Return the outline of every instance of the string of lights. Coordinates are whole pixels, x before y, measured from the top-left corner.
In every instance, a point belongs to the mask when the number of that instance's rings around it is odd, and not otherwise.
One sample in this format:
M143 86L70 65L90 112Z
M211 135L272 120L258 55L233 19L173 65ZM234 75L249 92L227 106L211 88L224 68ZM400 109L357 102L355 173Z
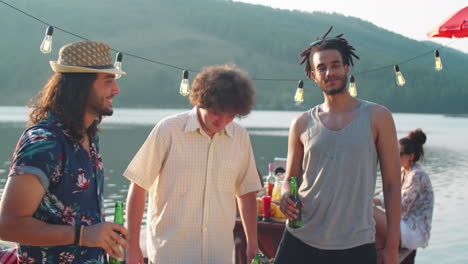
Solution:
M396 64L386 65L376 68L357 72L350 76L348 90L353 97L357 96L357 88L355 80L355 76L361 75L393 67L397 85L404 86L406 82L404 77L399 68L399 65L403 64L424 56L430 53L434 53L435 58L435 62L434 66L435 70L439 71L443 68L439 50L454 43L457 39L445 45L441 45L437 49L433 49L420 54L402 61ZM152 63L183 71L182 75L182 79L179 91L181 95L186 96L190 93L189 76L189 72L199 72L199 70L188 69L175 65L148 58L142 56L121 51L110 47L111 50L117 52L116 59L114 66L119 69L122 69L122 60L124 55L146 61ZM40 51L43 53L50 53L52 49L53 29L66 33L82 40L89 40L89 39L57 26L53 26L49 23L26 12L2 0L0 0L1 3L47 26L45 33L45 36L40 46ZM304 100L303 81L299 80L297 89L294 98L295 104L301 104ZM251 78L255 81L283 81L285 82L298 81L297 79L283 78ZM121 76L117 74L116 79L120 78Z

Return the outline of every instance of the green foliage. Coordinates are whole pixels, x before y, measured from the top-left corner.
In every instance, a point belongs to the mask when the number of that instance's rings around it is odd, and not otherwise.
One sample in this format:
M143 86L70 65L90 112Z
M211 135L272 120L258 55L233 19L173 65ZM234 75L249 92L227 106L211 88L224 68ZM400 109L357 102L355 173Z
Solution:
M234 63L247 71L254 78L286 78L295 81L255 81L258 92L256 109L281 110L303 110L324 100L315 84L304 76L298 55L316 36L321 36L331 24L335 26L332 34L343 33L355 47L361 59L351 71L355 76L360 98L383 104L393 111L408 112L467 113L468 77L465 72L468 61L468 55L449 48L440 49L444 70L440 72L433 71L433 57L431 53L399 66L408 82L405 87L396 86L392 66L371 72L368 71L397 63L438 47L435 43L412 40L381 28L360 19L337 14L288 11L237 2L217 0L141 0L136 2L120 0L82 1L68 1L48 0L46 5L41 1L18 0L10 3L53 25L94 40L103 41L118 50L191 70L191 79L204 66L213 64ZM44 56L38 51L46 26L25 16L6 6L0 4L0 16L7 26L0 28L1 39L0 48L4 51L0 65L0 105L24 105L42 86L52 73L47 61L55 60L60 46L79 39L59 30L54 33L54 51ZM180 96L178 92L182 71L124 55L124 69L128 74L119 80L121 95L116 97L115 106L120 107L189 108L188 98ZM293 97L297 84L296 78L305 80L305 103L301 106L293 105Z

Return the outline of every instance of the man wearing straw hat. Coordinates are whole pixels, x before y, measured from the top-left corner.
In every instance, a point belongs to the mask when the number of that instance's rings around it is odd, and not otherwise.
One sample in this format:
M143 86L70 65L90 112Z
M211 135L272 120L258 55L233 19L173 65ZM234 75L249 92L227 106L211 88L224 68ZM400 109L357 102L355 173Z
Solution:
M103 116L108 116L113 114L112 101L115 95L119 94L119 88L115 80L115 74L126 74L113 66L109 47L105 44L91 41L80 41L63 46L59 52L59 60L49 62L55 73L39 93L35 101L31 104L32 110L29 115L28 127L20 138L12 158L9 175L0 204L0 239L19 243L18 257L19 263L105 263L105 251L111 256L122 256L118 246L126 246L126 240L115 232L127 235L127 231L123 226L104 221L103 195L104 171L98 144L98 126Z

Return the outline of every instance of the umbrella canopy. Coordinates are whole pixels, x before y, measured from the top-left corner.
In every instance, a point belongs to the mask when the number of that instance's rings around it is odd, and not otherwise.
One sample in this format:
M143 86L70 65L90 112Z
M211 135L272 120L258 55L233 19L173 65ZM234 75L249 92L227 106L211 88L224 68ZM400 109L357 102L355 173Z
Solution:
M454 37L459 38L468 37L468 6L457 12L451 16L444 22L435 28L426 35L432 37L439 37L452 38Z

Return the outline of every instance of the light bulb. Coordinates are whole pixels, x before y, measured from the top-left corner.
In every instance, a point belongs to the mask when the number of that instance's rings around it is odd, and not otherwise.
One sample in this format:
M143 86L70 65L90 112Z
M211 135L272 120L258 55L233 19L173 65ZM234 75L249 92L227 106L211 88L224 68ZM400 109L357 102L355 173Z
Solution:
M45 54L50 53L52 49L52 42L53 28L52 26L48 26L46 30L46 33L44 38L40 46L40 51Z
M357 90L355 82L355 79L353 75L351 75L350 80L349 88L349 92L352 97L356 97L357 95Z
M396 76L396 79L397 85L402 86L406 85L405 84L405 79L402 73L400 72L399 67L398 65L395 65L394 68Z
M116 60L114 64L114 67L118 70L122 70L122 62L123 54L120 52L118 52L116 56ZM116 74L115 77L115 79L117 79L121 78L122 75L120 74Z
M303 82L301 79L298 83L298 87L295 94L294 98L294 102L295 100L296 104L298 104L302 103L304 101L303 92Z
M435 53L435 62L434 67L436 71L441 71L443 68L442 62L440 58L440 55L438 50L436 50Z
M184 96L185 96L189 95L190 91L189 76L189 72L186 70L184 70L183 73L183 78L180 85L179 93Z

